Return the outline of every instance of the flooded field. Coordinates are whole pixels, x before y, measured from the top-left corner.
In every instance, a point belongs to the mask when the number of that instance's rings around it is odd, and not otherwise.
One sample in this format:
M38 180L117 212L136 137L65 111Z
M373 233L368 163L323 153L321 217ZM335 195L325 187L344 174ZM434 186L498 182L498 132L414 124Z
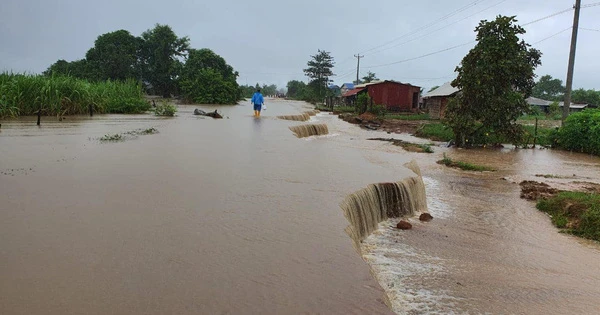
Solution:
M600 246L558 233L545 215L535 209L533 203L519 199L518 181L540 174L574 175L597 181L600 177L599 158L537 150L515 151L464 151L435 147L435 154L409 153L387 142L365 140L389 134L362 130L327 114L284 121L276 116L300 115L308 109L304 103L268 100L269 108L256 120L249 105L198 108L222 111L224 120L193 116L194 106L180 106L177 118L167 119L144 116L67 117L62 123L46 117L39 129L31 119L1 122L0 142L0 314L241 314L381 314L392 313L385 300L396 313L482 313L555 314L600 312ZM373 183L398 182L416 174L404 165L414 159L420 167L427 193L426 200L434 221L425 224L412 219L413 231L391 229L394 219L380 224L380 228L362 242L362 259L345 230L349 224L339 204L349 195ZM477 174L448 169L434 163L444 151L454 158L496 167L498 172ZM97 140L105 135L155 127L159 132L112 143ZM303 124L326 124L328 135L299 138L289 128Z

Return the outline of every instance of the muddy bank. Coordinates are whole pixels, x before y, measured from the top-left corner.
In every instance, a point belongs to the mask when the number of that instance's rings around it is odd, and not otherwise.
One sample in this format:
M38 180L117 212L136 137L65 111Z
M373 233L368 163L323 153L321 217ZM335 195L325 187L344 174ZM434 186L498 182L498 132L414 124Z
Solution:
M379 130L391 133L401 134L402 133L415 134L419 127L429 121L415 121L391 119L381 119L369 113L358 116L354 114L344 113L346 114L339 114L337 117L349 123L359 125L363 128L373 130Z

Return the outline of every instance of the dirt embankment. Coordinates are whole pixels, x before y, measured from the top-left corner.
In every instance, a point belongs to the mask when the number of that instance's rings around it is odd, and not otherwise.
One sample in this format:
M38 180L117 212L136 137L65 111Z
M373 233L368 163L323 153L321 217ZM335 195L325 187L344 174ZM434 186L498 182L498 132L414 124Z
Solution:
M409 120L387 119L381 119L370 113L365 113L358 116L354 114L345 113L337 115L339 118L349 123L360 125L363 128L373 130L382 130L391 133L395 133L399 134L402 133L414 134L419 127L427 121L415 120L411 121Z

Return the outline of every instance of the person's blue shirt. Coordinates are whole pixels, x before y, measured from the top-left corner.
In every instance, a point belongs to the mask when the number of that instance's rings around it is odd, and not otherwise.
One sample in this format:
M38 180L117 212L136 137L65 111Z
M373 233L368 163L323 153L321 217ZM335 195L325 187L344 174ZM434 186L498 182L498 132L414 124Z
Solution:
M252 98L251 103L255 105L261 105L265 102L264 101L262 94L259 92L255 92Z

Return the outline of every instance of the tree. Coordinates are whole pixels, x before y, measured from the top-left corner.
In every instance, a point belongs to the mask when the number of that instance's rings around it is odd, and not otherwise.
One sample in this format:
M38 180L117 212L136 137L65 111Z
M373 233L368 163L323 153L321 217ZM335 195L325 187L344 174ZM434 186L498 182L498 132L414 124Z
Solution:
M369 83L378 80L375 73L373 73L370 71L368 71L367 75L362 78L362 82L365 83Z
M506 136L506 139L515 143L521 139L523 130L515 121L525 112L529 112L529 106L524 99L530 95L535 84L534 77L534 70L540 63L541 53L518 37L526 32L521 26L517 25L515 17L498 16L494 21L481 21L475 30L477 34L477 44L464 58L455 71L459 74L451 84L461 90L453 102L449 102L446 113L446 122L454 130L456 145L461 146L486 143L486 135L493 133Z
M301 99L302 94L303 94L306 89L306 85L303 81L292 80L287 83L287 97L295 99Z
M139 77L139 69L138 58L142 41L141 39L132 35L127 30L118 30L118 31L107 33L99 36L95 42L95 46L86 52L86 59L90 67L91 75L100 80L122 80Z
M237 81L238 73L220 56L209 49L190 49L188 57L181 73L180 85L184 98L188 101L205 104L236 104L240 97Z
M582 88L580 89L574 90L572 93L572 101L575 103L581 103L599 106L600 104L600 91L592 90L586 90Z
M306 63L308 67L302 71L311 79L309 86L317 97L321 100L325 97L328 91L328 84L331 82L330 77L334 76L332 69L334 65L334 60L329 52L318 50L317 54L311 57L312 59Z
M561 79L554 79L549 75L545 75L541 77L532 90L531 96L542 99L555 101L562 100L566 89L563 85Z
M50 76L56 75L71 76L78 78L85 79L91 79L88 62L84 59L68 62L62 59L56 62L50 66L47 70L43 72L43 75Z
M187 37L179 38L168 25L164 25L156 24L155 28L145 31L141 36L143 40L140 54L142 75L142 79L151 85L154 92L168 98L170 94L177 94L177 84L176 80L183 67L181 59L185 57L189 48L189 40Z
M436 86L438 85L434 86L428 91L428 93L433 91L439 88L441 86Z

